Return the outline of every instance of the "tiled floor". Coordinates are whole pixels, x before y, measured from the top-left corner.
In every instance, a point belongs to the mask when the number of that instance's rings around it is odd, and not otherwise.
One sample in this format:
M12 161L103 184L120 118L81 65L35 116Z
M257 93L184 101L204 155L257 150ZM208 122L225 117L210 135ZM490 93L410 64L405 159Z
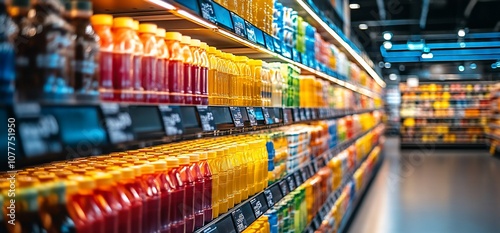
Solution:
M493 233L500 232L500 159L491 157L486 150L435 150L429 144L425 148L400 151L398 138L387 138L385 150L385 161L378 174L369 189L348 231L350 233L466 233Z

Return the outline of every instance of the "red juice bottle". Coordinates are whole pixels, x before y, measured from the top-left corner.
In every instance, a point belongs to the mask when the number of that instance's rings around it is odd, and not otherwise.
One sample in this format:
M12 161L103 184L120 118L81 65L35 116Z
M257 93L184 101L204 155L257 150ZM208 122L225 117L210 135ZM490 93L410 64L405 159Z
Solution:
M142 65L142 60L144 53L144 47L138 33L139 29L139 23L136 19L133 22L133 29L132 33L134 46L134 51L132 65L133 94L129 97L131 101L140 102L144 102L144 85L142 81L142 74L143 70Z
M99 48L98 69L99 85L100 99L109 101L114 99L113 88L113 34L111 30L113 23L113 17L110 15L100 14L96 14L90 18L92 26L95 32L99 37Z
M165 42L167 46L168 50L170 56L168 62L168 71L167 75L169 92L170 102L173 103L185 103L184 98L184 73L182 49L180 42L182 39L182 34L175 32L167 32L165 36Z
M190 233L194 231L194 208L195 182L191 172L190 171L190 157L186 156L178 156L180 167L180 173L182 181L184 185L185 191L184 214L185 226L186 224L185 232Z
M115 18L113 22L113 69L113 78L114 100L119 101L130 101L133 87L133 65L134 46L133 31L133 19L128 17L121 17L119 18Z
M201 104L204 105L208 105L208 70L210 65L207 53L208 47L209 46L205 43L203 41L200 45L200 75L200 82L196 85L199 85L199 89L201 90Z
M157 63L156 78L158 94L158 101L161 103L169 103L168 92L168 84L167 80L168 68L168 60L169 56L168 49L165 42L165 36L166 32L165 29L158 28L156 32L157 45L158 57Z
M139 36L142 42L144 47L144 51L142 59L142 82L145 92L145 102L154 103L158 101L157 94L157 80L156 82L157 74L157 62L158 56L156 34L157 26L154 24L139 24Z
M118 200L122 206L123 210L122 213L119 213L119 221L120 223L119 228L119 232L129 233L133 233L132 228L132 221L134 220L132 217L132 205L131 200L127 194L127 190L125 188L120 182L123 176L121 170L117 167L110 167L113 169L108 173L112 175L113 181L113 187L114 187L113 191Z
M68 180L76 181L77 187L74 191L70 182L65 183L68 188L68 202L67 207L70 215L75 224L78 233L79 232L85 233L87 232L106 233L104 216L102 211L94 198L94 190L96 186L95 181L91 178L73 175L68 177Z
M184 212L185 194L184 184L181 178L179 166L179 160L174 157L170 157L165 159L167 166L168 171L167 174L167 180L170 185L172 189L171 196L171 201L172 205L170 209L169 217L170 223L170 229L171 233L181 233L185 232Z
M204 212L203 208L204 186L204 177L201 171L199 162L200 162L198 154L189 154L190 162L190 172L193 177L195 182L194 201L194 206L195 226L195 230L201 228L204 224Z
M167 170L167 165L165 161L161 160L158 160L150 163L154 166L156 177L160 184L161 197L160 216L160 232L165 233L170 233L170 215L169 217L170 212L170 208L172 208L171 195L172 191L173 191L167 178L168 177Z
M198 152L199 157L200 161L199 164L204 180L203 202L202 205L204 216L204 222L205 224L209 223L212 219L212 185L212 174L209 163L208 162L208 153L206 152Z
M118 182L118 186L122 186L124 193L130 201L131 220L132 219L130 228L132 233L142 233L143 211L143 206L141 194L141 189L137 188L138 184L135 179L136 177L133 169L129 168L121 168L120 170L121 174L121 178Z
M181 45L182 50L181 50L183 58L184 82L183 81L184 87L184 100L186 104L193 104L193 89L192 84L193 76L193 72L192 68L194 60L193 55L190 48L191 41L191 37L187 36L182 36Z
M144 188L146 195L146 206L145 213L143 216L143 233L149 233L153 232L155 233L160 231L161 202L161 197L160 184L156 177L155 172L153 165L148 164L140 165L142 175L141 178L143 182Z
M200 49L201 41L196 39L191 39L190 48L192 56L192 60L191 73L192 77L191 81L192 95L193 104L200 105L201 103L201 85L200 87L201 79L201 59L199 51Z
M99 206L103 212L104 216L106 229L106 233L110 232L115 233L119 233L119 224L125 224L125 222L120 222L120 218L122 217L127 221L126 213L123 208L117 197L114 193L113 180L112 175L107 173L101 173L98 175L94 176L96 187L94 191L94 199ZM130 217L127 218L130 219Z

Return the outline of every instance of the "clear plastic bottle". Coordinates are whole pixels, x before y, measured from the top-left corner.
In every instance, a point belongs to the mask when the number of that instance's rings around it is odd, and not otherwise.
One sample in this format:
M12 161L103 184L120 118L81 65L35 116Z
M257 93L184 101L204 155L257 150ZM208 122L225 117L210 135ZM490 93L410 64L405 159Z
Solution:
M138 33L139 27L139 22L135 20L133 22L133 29L132 33L134 48L132 66L132 77L133 93L128 97L130 101L140 102L144 102L144 84L142 83L143 69L142 60L144 53L144 46L140 38Z
M261 60L250 60L250 64L252 72L253 88L253 106L264 106L264 98L263 92L265 92L263 79L263 70L262 65L263 67L263 61Z
M192 56L192 60L191 73L192 77L191 81L192 95L192 103L195 104L200 105L201 103L201 71L202 63L201 59L200 52L201 41L196 39L191 39L190 48Z
M114 100L113 87L113 34L111 30L113 23L113 17L110 15L100 14L96 14L90 18L92 26L95 32L99 38L98 42L99 48L97 71L99 79L99 93L102 100Z
M243 56L238 56L235 60L238 68L239 74L239 82L241 86L242 102L241 101L242 106L250 106L252 102L251 103L252 97L252 89L251 91L252 83L252 78L250 66L248 64L248 58Z
M203 200L205 188L204 177L201 171L199 156L198 154L189 154L190 162L190 172L194 179L195 188L194 191L194 212L195 220L194 222L195 226L195 230L201 228L204 224L204 219Z
M193 89L192 85L193 75L192 68L194 60L192 52L190 48L191 41L191 37L187 36L182 36L181 44L183 60L184 78L183 82L184 86L184 102L187 104L193 104Z
M199 85L199 88L201 92L200 97L200 104L204 105L208 105L208 72L210 65L209 59L207 54L208 46L205 42L201 42L200 47L200 78L200 82L196 85Z
M154 24L139 24L139 36L144 47L144 51L142 59L142 85L144 89L144 101L150 103L154 103L158 101L157 94L157 65L158 55L156 35L157 26Z
M168 82L167 78L168 70L168 60L169 56L168 49L165 42L165 36L166 32L165 29L159 28L156 32L157 48L158 54L156 74L156 78L158 98L158 102L163 103L169 103L168 92Z
M208 74L208 78L207 82L208 88L208 104L211 105L217 105L218 101L218 91L217 84L218 68L218 64L219 60L217 56L218 50L214 47L209 47L208 52L209 65Z
M184 74L183 59L182 48L180 43L182 39L182 35L177 32L167 32L165 36L165 40L170 55L168 63L168 74L167 76L169 89L170 103L183 103L185 102L183 97L184 93Z
M180 167L180 173L181 179L184 184L185 192L184 215L185 227L186 225L185 232L193 232L195 228L194 204L195 196L195 182L193 177L190 171L190 158L187 156L178 156Z
M114 100L119 101L130 101L133 87L133 75L132 74L134 69L133 64L135 44L133 34L133 18L121 17L119 18L115 18L113 22L113 69L113 78Z
M170 208L170 212L169 216L170 220L170 229L171 233L181 233L185 232L184 212L185 194L184 184L181 178L179 166L179 159L173 157L169 157L164 160L166 161L168 170L167 175L167 179L170 185L173 189L171 196L171 201L173 208Z

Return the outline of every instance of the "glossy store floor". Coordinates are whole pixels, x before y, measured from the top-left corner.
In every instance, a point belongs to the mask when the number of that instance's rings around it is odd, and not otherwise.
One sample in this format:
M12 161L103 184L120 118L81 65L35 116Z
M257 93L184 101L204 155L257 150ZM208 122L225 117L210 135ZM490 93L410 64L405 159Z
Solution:
M423 149L400 150L398 138L387 138L385 146L385 161L368 190L348 230L349 233L469 233L491 233L500 232L500 159L491 157L486 150L435 150L429 145Z

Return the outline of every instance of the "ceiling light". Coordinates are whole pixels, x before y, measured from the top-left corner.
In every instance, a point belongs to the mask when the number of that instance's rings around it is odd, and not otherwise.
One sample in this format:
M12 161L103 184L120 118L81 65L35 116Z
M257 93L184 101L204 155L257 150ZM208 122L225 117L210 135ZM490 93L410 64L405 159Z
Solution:
M391 63L387 62L385 64L385 68L387 68L387 69L391 68Z
M354 10L355 9L359 9L360 7L360 5L358 4L349 4L349 8Z
M392 47L392 43L389 41L385 41L383 44L383 45L386 50L390 50Z
M496 69L497 68L497 64L495 63L494 62L491 66L492 69Z
M432 59L433 58L433 54L431 53L424 53L420 56L424 59Z
M397 75L393 73L389 75L389 79L395 81L393 80L397 80Z
M362 30L367 30L368 29L368 25L366 24L359 24L359 29Z
M465 68L463 65L460 65L458 68L459 71L462 72L466 69Z
M471 69L476 69L477 67L478 66L474 63L471 63L470 66Z
M386 40L391 40L393 36L394 35L390 32L384 32L383 34L383 38Z
M461 37L463 37L467 34L466 33L464 29L460 29L458 32L458 36Z

